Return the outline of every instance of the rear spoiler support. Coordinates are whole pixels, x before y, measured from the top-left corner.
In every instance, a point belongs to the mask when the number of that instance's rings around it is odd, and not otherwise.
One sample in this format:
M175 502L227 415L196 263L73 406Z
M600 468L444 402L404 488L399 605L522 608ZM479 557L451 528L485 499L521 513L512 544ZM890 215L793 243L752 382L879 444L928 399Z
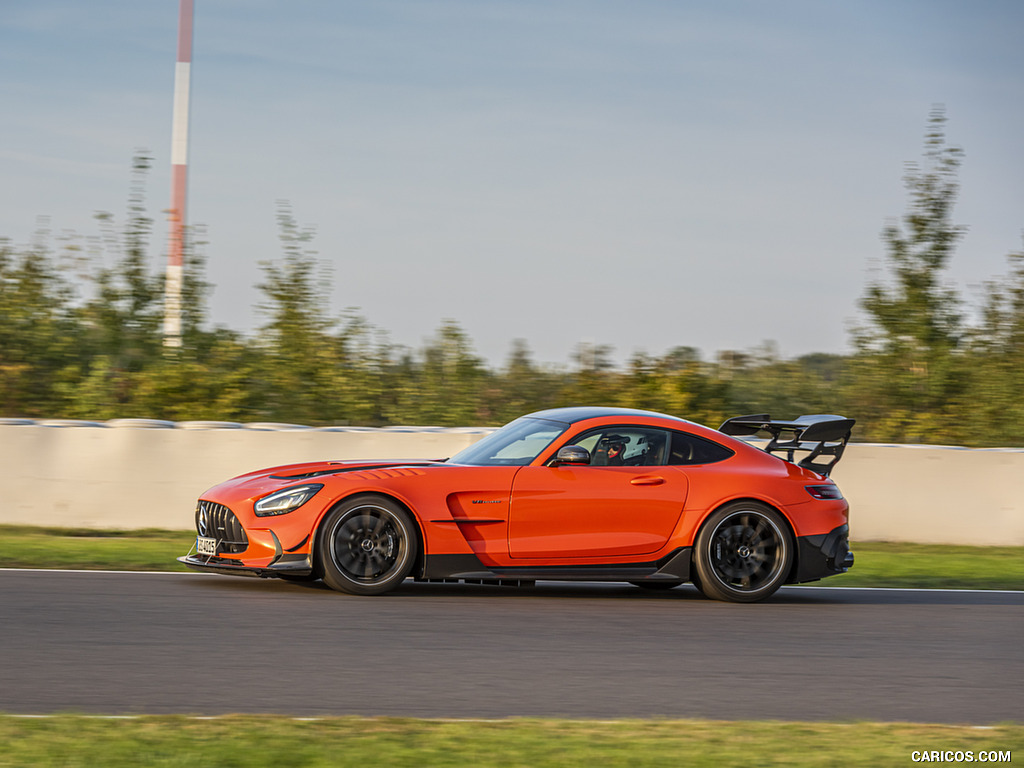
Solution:
M737 437L752 436L764 433L770 436L770 441L764 450L771 454L781 453L790 462L827 476L840 459L849 440L855 420L835 415L805 415L790 421L772 420L769 414L756 414L730 418L719 427L720 432ZM797 451L807 452L807 456L795 463L795 455ZM826 457L825 462L814 462L821 457Z

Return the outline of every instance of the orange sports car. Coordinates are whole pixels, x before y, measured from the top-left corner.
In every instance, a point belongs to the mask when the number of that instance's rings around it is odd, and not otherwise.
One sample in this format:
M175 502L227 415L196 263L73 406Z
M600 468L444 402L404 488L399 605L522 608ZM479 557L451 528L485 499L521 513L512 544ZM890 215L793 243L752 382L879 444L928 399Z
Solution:
M846 571L854 562L848 547L848 505L829 474L847 444L854 421L836 415L806 416L782 422L763 414L732 418L716 430L676 417L639 410L577 406L543 411L519 418L448 459L432 461L323 461L263 469L235 478L204 492L196 508L196 546L179 561L200 571L302 580L322 579L331 589L370 596L393 590L406 579L526 584L541 580L616 581L656 590L691 582L708 598L749 603L771 596L782 584L812 581ZM738 437L767 439L761 448Z

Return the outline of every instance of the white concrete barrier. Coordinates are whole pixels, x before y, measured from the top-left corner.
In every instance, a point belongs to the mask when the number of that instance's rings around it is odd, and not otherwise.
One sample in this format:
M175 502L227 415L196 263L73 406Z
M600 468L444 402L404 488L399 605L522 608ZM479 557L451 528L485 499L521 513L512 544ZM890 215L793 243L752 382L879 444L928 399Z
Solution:
M303 428L296 429L244 428L235 425L212 428L137 428L93 426L0 425L0 522L50 526L125 529L151 528L192 529L196 500L204 490L231 477L260 468L325 459L387 459L446 458L470 444L487 432L462 430L420 432L391 430L332 431Z
M347 428L312 429L293 425L158 422L146 420L118 420L104 424L63 421L49 422L0 421L0 523L119 529L149 528L192 529L196 498L208 487L253 469L311 460L367 458L396 459L449 457L487 433L488 429L398 428L381 429ZM851 503L851 538L862 541L874 540L977 545L1024 545L1024 450L972 450L940 447L851 444L833 476Z
M850 444L832 476L851 504L850 521L851 535L855 540L980 545L1024 545L1024 449L991 450L909 445L872 445Z

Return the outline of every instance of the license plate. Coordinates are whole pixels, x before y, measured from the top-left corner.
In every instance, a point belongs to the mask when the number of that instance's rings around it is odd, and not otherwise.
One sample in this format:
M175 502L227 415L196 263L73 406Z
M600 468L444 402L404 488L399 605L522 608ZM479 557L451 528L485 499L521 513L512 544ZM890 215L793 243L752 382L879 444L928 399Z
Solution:
M199 555L214 556L217 552L217 541L215 538L203 537L197 537L197 551Z

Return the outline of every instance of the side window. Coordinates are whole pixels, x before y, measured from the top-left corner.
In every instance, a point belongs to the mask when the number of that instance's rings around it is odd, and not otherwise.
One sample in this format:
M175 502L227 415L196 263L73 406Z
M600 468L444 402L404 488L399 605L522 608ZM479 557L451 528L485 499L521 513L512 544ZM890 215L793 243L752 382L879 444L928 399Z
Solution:
M603 427L583 434L571 442L587 449L591 455L591 466L653 466L666 464L666 460L669 432L651 428L618 426L620 427Z
M573 443L582 447L588 450L592 456L602 435L602 431L594 431L587 434L580 439L572 441Z
M671 432L671 449L667 463L673 465L686 465L714 463L731 457L734 453L731 449L709 440L689 434L680 432Z

